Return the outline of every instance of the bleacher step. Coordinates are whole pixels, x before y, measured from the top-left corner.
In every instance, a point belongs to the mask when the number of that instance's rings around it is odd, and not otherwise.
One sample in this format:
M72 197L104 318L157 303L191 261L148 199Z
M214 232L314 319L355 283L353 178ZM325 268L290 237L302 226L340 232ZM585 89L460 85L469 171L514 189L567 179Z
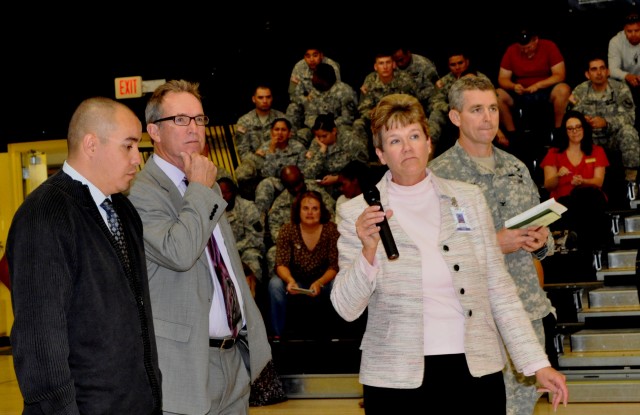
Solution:
M640 231L632 232L622 231L617 234L613 236L614 244L618 245L622 244L624 241L628 241L640 239Z
M621 369L633 367L640 367L640 350L630 351L610 351L588 352L574 352L565 348L564 352L558 356L558 364L561 369L587 369L592 370L595 368L614 368Z
M603 281L608 278L614 278L618 276L635 276L636 272L635 263L634 266L627 267L613 268L603 268L596 272L596 279L599 281Z
M640 380L605 380L601 379L585 380L569 380L568 377L567 382L569 393L569 402L640 402ZM549 401L551 402L553 395L549 393Z
M604 287L593 290L589 292L589 308L593 309L603 307L630 306L640 305L639 301L637 288L632 286L618 286L614 287Z
M576 352L616 351L636 351L640 358L640 329L607 329L601 330L587 329L583 329L571 335L571 351ZM640 307L638 309L640 313Z
M608 268L610 269L631 268L635 268L635 264L637 255L637 249L619 249L607 253L608 259Z
M280 378L283 384L287 397L291 399L317 398L358 398L362 397L362 386L359 382L357 373L355 374L303 374L281 375Z
M640 316L640 304L635 306L606 307L600 307L593 309L584 309L578 312L577 315L578 322L585 323L586 318L611 317L635 317Z

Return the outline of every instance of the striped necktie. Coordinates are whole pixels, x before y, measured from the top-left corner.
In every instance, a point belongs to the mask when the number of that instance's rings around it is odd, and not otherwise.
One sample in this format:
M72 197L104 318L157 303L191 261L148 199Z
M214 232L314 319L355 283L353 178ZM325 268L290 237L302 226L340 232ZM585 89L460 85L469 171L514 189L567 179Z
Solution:
M124 231L119 217L114 208L110 199L107 198L99 205L106 211L110 230L117 243L117 246L123 262L126 267L129 268L130 264L125 241Z
M232 333L233 337L236 337L239 329L238 324L240 323L242 316L239 302L236 291L235 286L222 257L214 236L212 235L209 239L207 246L213 262L216 274L221 285L226 308L228 325Z

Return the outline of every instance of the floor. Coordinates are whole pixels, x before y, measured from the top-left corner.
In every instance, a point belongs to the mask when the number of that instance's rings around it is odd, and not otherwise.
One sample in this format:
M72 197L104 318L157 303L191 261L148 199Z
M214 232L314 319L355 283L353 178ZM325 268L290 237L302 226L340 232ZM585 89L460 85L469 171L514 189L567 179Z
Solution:
M364 415L364 410L359 407L359 399L291 399L286 402L268 406L250 408L250 415L323 415L327 414L336 415ZM568 415L640 415L640 403L572 403L566 407L561 407L554 414L553 409L543 396L538 404L533 415L561 414ZM13 369L13 364L11 355L5 351L0 356L0 415L19 415L22 410L22 400Z

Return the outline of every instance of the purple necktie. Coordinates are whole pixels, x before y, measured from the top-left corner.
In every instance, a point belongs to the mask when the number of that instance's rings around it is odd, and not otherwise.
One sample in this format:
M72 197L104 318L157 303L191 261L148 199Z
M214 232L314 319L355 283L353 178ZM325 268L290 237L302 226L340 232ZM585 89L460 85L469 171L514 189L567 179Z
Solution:
M240 306L234 284L222 257L214 236L212 235L209 239L207 244L218 279L222 288L223 295L225 302L225 306L227 314L227 320L229 327L232 332L233 337L236 337L238 330L238 325L242 318Z

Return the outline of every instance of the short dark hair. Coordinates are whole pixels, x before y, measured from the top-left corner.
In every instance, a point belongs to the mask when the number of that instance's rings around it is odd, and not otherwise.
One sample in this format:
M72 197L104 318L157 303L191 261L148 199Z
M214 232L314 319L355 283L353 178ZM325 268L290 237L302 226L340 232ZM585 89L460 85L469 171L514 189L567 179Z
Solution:
M322 198L322 195L318 191L312 190L307 190L298 195L295 199L292 205L291 212L291 222L295 224L301 224L301 203L303 199L308 198L312 198L318 201L320 205L320 223L324 224L329 222L331 218L331 215Z
M367 181L370 174L369 171L369 166L365 162L358 160L351 160L339 171L339 175L347 179L352 180L357 179L359 183L365 184L363 183Z
M278 122L284 122L287 126L290 131L292 128L292 124L290 120L286 118L282 117L280 117L273 120L270 125L270 128L273 129Z
M324 81L330 85L336 84L337 79L335 69L329 63L320 62L315 69L315 74L319 79Z
M327 114L321 114L317 116L315 121L311 129L312 132L315 132L319 130L330 132L336 127L334 116L331 112Z
M218 184L219 184L223 183L228 185L230 189L234 194L238 194L239 189L236 183L229 177L223 176L225 177L221 177L217 180Z
M518 32L517 40L520 45L526 45L531 42L533 38L538 36L537 31L532 28L528 27L520 30L519 34Z
M631 12L625 16L624 23L624 25L637 23L640 22L640 15L636 12Z

